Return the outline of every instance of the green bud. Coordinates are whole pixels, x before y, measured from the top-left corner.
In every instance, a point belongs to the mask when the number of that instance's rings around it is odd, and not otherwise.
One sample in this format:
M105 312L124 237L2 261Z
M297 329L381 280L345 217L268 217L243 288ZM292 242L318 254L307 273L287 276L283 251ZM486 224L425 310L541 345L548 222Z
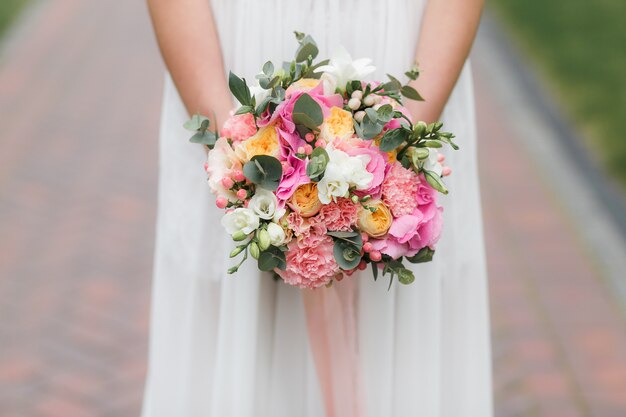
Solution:
M242 241L244 240L249 236L246 234L241 230L236 232L232 235L232 239L235 241Z
M438 131L440 130L443 125L443 123L439 121L434 124L433 131L437 132Z
M249 246L249 250L250 254L254 259L258 259L260 254L260 250L259 247L256 242L252 242Z
M234 266L230 268L227 271L228 274L233 274L238 271L239 266Z
M245 249L246 245L240 245L231 251L229 257L232 258L236 256L242 252Z
M257 237L259 248L263 251L267 250L270 246L271 240L269 233L266 229L262 229L257 232Z
M425 122L421 121L418 121L414 126L414 130L416 134L420 137L423 136L427 129L427 126Z
M368 195L364 196L361 200L361 202L366 202L372 198L371 195Z
M352 195L351 200L354 204L357 204L359 201L359 197L355 195Z

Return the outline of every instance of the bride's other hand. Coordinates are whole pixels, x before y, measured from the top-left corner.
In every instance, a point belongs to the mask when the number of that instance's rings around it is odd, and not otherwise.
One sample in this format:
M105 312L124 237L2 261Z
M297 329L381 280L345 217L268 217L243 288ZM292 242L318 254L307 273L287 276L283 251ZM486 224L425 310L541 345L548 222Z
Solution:
M421 120L430 123L438 120L458 79L464 64L469 54L478 26L483 6L484 0L428 0L424 14L416 54L416 59L421 71L419 78L411 83L425 99L424 103L411 100L405 100L406 107L414 115L419 115Z
M232 98L227 85L219 39L209 0L147 0L155 32L162 56L185 106L190 115L198 113L210 117L212 127L223 124L233 106Z

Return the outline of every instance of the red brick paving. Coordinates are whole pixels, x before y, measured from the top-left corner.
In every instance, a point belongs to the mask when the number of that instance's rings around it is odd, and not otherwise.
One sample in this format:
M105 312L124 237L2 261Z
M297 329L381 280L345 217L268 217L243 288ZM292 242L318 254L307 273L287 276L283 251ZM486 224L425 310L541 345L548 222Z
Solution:
M162 70L142 2L79 0L47 0L0 62L0 400L0 415L15 417L96 416L111 417L138 416L144 377L156 183L156 149ZM543 186L540 172L516 139L483 73L477 83L485 222L491 283L496 409L497 417L609 417L626 416L626 325L573 224L547 186Z

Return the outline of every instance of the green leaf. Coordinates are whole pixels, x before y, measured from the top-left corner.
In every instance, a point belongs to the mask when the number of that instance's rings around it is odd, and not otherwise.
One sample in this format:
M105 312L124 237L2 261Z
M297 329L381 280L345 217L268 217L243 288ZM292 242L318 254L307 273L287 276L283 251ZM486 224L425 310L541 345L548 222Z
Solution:
M314 130L323 122L323 113L321 108L317 102L308 94L304 93L295 101L292 117L293 122L297 125L301 125L309 129Z
M380 150L385 152L389 152L394 150L403 143L405 142L410 132L404 128L398 128L396 129L392 129L387 131L383 136L380 143Z
M271 156L265 155L257 155L244 165L243 170L245 177L253 183L265 189L272 191L276 190L282 175L282 166L279 160Z
M413 100L420 101L424 101L423 97L412 87L408 85L406 85L401 88L401 94L405 97Z
M423 263L432 261L435 251L429 247L424 247L415 255L411 257L406 257L407 260L412 263Z
M277 268L281 270L286 270L286 257L284 252L277 247L271 246L265 251L260 253L258 260L258 268L262 271L271 271Z
M188 121L184 123L183 127L188 130L193 131L197 131L202 129L206 130L209 126L209 118L205 116L198 114L194 114Z
M435 173L435 172L427 170L423 170L424 174L427 181L433 188L440 192L444 194L448 194L448 190L442 180L440 176Z
M371 263L372 270L374 281L376 281L378 277L379 269L377 263Z
M311 59L315 59L319 52L317 45L313 38L309 35L305 35L299 32L296 32L296 37L300 45L296 53L296 58L295 60L297 63L306 61L311 55Z
M417 80L417 79L419 76L420 72L419 68L417 64L414 64L410 70L404 73L409 79L413 80Z
M321 147L316 147L313 151L309 157L309 161L306 169L306 173L309 178L314 181L323 175L324 172L329 161L329 156L325 149Z
M241 106L235 113L235 115L239 115L247 113L254 113L255 110L253 106L249 106L248 105L244 106Z
M363 136L361 136L365 139L372 139L379 135L382 131L384 125L377 123L377 113L374 117L374 121L367 113L368 108L361 124ZM376 113L373 109L371 110Z
M217 136L215 132L205 131L203 132L199 131L189 139L190 142L195 143L203 144L209 146L211 149L215 144L217 140Z
M232 93L239 102L244 106L251 105L251 94L249 89L246 83L245 79L240 78L231 72L229 74L229 88Z

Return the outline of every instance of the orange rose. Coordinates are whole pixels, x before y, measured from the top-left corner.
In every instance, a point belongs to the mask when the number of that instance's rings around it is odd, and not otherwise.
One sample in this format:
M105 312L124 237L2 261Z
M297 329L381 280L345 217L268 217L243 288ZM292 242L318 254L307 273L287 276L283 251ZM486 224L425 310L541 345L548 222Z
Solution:
M293 93L297 91L308 91L316 87L320 82L320 80L311 78L302 78L291 85L287 88L286 92L286 96L290 96Z
M275 126L267 126L258 130L257 133L248 139L238 144L235 150L238 157L239 157L244 161L248 161L253 157L259 155L267 155L277 157L279 153L279 142Z
M289 202L289 206L303 217L309 217L313 216L319 212L322 206L322 204L318 198L317 183L307 183L299 186L292 196Z
M384 236L391 226L393 218L389 209L385 206L383 202L378 200L366 203L367 209L362 207L359 209L358 216L357 225L361 231L374 238L378 238ZM367 208L375 208L374 212Z
M345 138L354 134L353 120L352 113L349 112L338 107L331 107L329 116L324 121L320 128L321 129L320 136L322 138L328 142L332 142L336 137Z

